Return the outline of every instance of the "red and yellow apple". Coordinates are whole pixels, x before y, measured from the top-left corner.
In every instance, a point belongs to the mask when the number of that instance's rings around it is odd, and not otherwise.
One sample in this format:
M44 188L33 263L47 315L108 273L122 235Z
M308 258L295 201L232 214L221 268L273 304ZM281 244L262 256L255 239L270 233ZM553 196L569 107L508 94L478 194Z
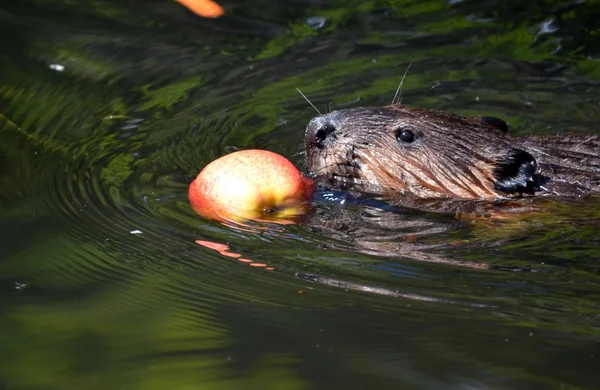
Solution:
M253 149L238 151L224 156L208 164L190 185L188 194L191 206L200 216L221 221L266 220L283 223L290 223L297 217L306 213L313 188L313 181L303 176L297 168L283 156L269 151Z

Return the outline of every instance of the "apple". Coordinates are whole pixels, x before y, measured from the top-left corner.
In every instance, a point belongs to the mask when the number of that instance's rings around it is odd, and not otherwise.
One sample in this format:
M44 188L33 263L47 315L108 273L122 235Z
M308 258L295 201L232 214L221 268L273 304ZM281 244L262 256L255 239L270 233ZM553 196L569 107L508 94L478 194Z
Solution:
M306 213L308 208L308 202L312 194L314 184L312 180L303 176L291 162L279 154L264 150L253 149L239 151L226 155L208 164L190 185L188 194L191 206L200 215L213 220L240 222L244 220L267 221L292 224L295 218Z

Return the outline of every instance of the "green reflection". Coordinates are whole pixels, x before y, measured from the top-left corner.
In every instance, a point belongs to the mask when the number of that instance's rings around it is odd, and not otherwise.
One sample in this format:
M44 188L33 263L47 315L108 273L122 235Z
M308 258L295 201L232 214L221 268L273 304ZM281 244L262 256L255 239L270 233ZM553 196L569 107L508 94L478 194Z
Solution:
M444 386L502 388L591 388L597 383L598 277L597 203L560 204L547 213L508 223L471 224L421 238L436 255L492 265L485 271L417 261L414 257L361 253L357 239L403 248L405 232L374 225L363 236L333 235L317 223L262 231L236 231L194 215L186 201L188 181L209 161L235 148L257 147L281 150L300 163L303 127L314 113L295 91L298 87L323 111L331 100L336 107L389 103L408 64L413 63L404 85L404 103L432 108L441 106L467 115L499 115L519 134L552 134L566 130L594 135L597 128L598 47L593 22L598 5L588 1L564 10L556 0L531 3L419 1L338 1L316 7L296 0L283 3L242 1L226 5L232 14L218 22L196 19L174 2L71 1L19 0L2 5L0 74L0 227L4 240L1 249L0 387L19 389L204 388L359 388L440 388ZM276 267L271 274L195 244L196 239L213 240L250 259ZM321 275L340 281L336 286L300 279L296 274ZM560 25L558 32L537 34L540 23L552 17ZM326 17L328 26L316 31L304 23L309 16ZM453 218L417 215L414 219L459 225ZM398 297L376 295L376 287L398 293Z

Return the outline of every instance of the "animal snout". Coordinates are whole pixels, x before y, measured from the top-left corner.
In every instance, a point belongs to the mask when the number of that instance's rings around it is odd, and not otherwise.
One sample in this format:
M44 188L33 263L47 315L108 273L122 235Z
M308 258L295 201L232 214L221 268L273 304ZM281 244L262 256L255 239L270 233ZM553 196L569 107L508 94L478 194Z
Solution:
M310 121L306 129L306 145L313 145L319 147L323 147L332 139L336 139L336 125L332 119L327 115L321 116L315 118Z

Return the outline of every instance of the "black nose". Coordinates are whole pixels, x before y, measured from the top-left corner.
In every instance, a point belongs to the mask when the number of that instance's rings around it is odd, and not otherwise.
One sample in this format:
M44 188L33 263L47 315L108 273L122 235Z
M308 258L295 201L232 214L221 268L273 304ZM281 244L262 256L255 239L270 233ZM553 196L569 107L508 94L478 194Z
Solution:
M318 147L323 147L328 139L335 138L336 127L329 117L325 116L320 116L312 119L309 123L307 127L305 136L307 145L309 144L314 145Z

